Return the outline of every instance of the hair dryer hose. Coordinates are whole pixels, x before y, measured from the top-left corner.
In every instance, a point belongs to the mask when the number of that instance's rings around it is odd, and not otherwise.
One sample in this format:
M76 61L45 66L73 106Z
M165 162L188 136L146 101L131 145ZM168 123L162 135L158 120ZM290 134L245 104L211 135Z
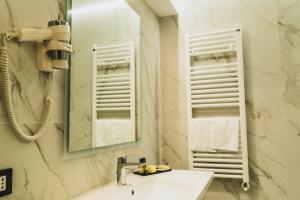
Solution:
M8 53L4 39L3 40L3 46L0 47L1 53L0 69L2 73L2 85L4 100L5 105L6 103L6 109L8 121L13 131L19 139L20 139L25 142L31 142L36 140L41 136L43 135L45 128L46 128L50 117L52 105L51 98L50 100L47 96L45 103L46 107L44 112L42 121L37 131L34 135L28 135L23 132L17 122L15 117L13 105L12 100L11 90L10 79L10 75L8 65Z

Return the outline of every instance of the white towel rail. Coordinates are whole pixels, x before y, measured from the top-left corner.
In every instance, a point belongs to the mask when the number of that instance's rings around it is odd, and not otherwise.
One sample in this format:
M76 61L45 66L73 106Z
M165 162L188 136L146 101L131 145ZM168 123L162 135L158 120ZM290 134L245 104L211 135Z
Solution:
M217 84L212 84L198 85L194 86L196 85L193 85L191 86L191 90L207 89L221 88L225 88L238 87L238 83L237 83L233 82L235 83L231 83Z
M190 77L191 80L202 80L211 79L224 78L231 77L235 77L239 74L236 72L232 72L234 73L217 74L205 75L199 75Z
M217 94L208 94L198 95L194 95L192 96L192 100L197 99L204 99L217 98L232 97L238 97L239 94L237 93L219 93Z
M130 94L130 90L118 90L116 91L96 91L95 94L96 96L103 95L103 96L106 95L117 95L126 94ZM98 98L97 96L96 98Z
M192 98L195 96L193 95L200 94L210 94L223 93L221 94L228 92L239 92L239 89L237 88L224 88L220 89L216 89L200 90L195 90L191 91L192 96L190 97Z
M236 82L238 81L237 77L235 78L229 78L215 79L205 80L195 81L191 81L191 84L194 85L198 85L212 83L225 83L232 82Z
M192 100L192 104L210 103L223 103L234 102L238 102L239 100L239 98L219 98L217 99L206 99L196 100Z
M126 107L121 107L107 108L98 108L97 106L96 111L110 112L111 111L130 111L130 108Z
M237 70L237 68L230 68L226 69L215 69L209 70L195 71L191 72L191 76L197 75L201 75L216 74L221 74L225 73L236 72Z
M239 103L212 103L208 104L198 104L190 106L193 108L221 108L230 107L234 107L239 106Z
M97 131L97 127L96 124L98 120L103 120L99 116L104 113L107 114L121 114L124 119L123 113L127 112L131 122L131 126L132 134L135 135L135 86L135 66L134 43L129 43L127 44L123 44L104 46L94 45L93 50L93 121L93 134L94 138ZM95 142L92 146L96 147Z
M130 73L120 73L116 74L109 74L101 75L97 75L97 77L105 79L104 78L122 77L129 77L130 75Z
M126 99L129 99L130 98L130 94L129 93L124 95L120 94L119 96L119 94L115 95L101 95L101 97L97 97L96 99L124 99L122 98Z
M237 66L237 63L228 63L224 64L216 64L212 65L198 66L191 66L191 70L194 71L192 70L196 70L200 69L198 70L207 69L217 68L224 67Z
M190 39L191 42L193 42L191 45L191 47L195 47L199 46L215 44L231 43L233 44L235 43L234 36L235 35L229 35L227 36L221 36L207 37L199 38L199 37L194 39ZM230 39L222 39L227 37L229 37L228 36L233 38Z
M245 108L244 81L243 68L242 45L241 29L238 26L237 28L213 32L188 35L186 40L187 66L187 90L188 102L187 106L188 114L188 133L191 129L192 118L200 117L194 114L202 111L207 112L211 109L216 116L223 114L224 109L232 109L239 113L240 128L239 147L238 152L212 152L196 151L189 148L189 165L191 170L213 171L216 178L224 178L243 179L242 187L246 192L249 188L248 156L247 146ZM216 56L227 58L225 60L232 61L227 63L218 63ZM212 64L207 64L199 65L199 63L204 63L210 58Z

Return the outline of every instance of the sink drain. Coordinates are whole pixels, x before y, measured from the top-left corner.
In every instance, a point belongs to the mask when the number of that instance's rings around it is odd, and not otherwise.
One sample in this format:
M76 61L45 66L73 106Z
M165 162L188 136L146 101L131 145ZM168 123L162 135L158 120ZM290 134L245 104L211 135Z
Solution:
M134 195L134 190L133 191L132 189L131 194Z

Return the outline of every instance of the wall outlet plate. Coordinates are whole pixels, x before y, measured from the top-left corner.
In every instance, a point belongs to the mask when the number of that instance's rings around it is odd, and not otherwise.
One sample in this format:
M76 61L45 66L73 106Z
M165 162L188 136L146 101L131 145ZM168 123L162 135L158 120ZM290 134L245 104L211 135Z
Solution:
M6 181L6 176L0 176L0 192L7 190L6 189L6 183L7 179Z
M0 197L5 196L11 194L12 194L12 168L10 168L8 169L0 170Z

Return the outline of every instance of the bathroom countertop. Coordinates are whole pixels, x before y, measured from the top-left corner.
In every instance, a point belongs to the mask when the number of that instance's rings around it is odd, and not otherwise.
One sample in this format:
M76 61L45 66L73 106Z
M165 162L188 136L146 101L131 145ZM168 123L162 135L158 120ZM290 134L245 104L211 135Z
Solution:
M180 170L172 170L172 171L164 173L148 176L140 176L132 174L128 174L126 184L128 185L122 186L118 186L116 180L113 181L103 186L94 189L71 200L98 200L100 196L101 199L112 200L155 200L178 200L183 198L187 200L191 200L202 199L206 191L213 179L213 172L196 171Z

